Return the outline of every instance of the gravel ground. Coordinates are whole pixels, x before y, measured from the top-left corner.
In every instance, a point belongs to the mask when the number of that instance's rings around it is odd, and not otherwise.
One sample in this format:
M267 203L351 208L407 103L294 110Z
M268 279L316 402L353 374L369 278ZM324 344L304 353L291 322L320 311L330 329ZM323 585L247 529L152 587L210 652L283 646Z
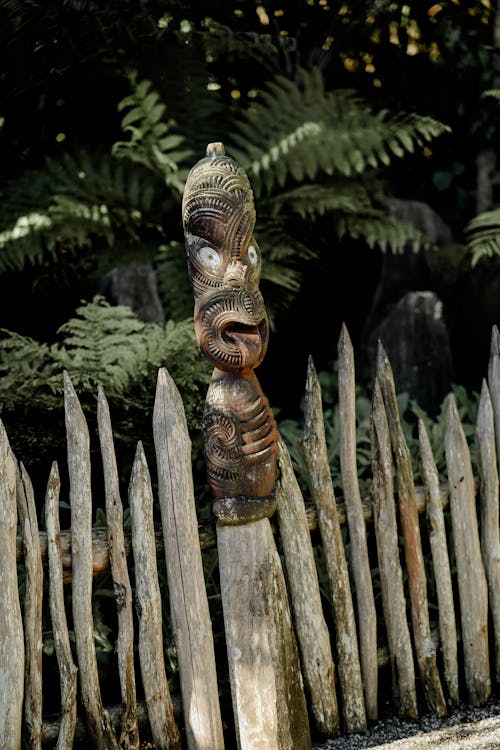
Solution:
M443 750L500 750L500 701L497 699L480 708L462 707L443 719L431 714L424 716L417 722L404 721L396 718L385 719L379 722L365 734L342 735L321 744L315 744L312 750L362 750L366 748L373 750L430 750L436 748Z

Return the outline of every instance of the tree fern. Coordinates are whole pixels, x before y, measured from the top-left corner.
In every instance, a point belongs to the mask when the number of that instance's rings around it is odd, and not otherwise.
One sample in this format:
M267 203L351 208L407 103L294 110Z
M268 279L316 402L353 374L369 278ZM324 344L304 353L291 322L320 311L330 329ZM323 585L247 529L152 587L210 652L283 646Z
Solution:
M232 136L232 153L249 172L257 191L269 192L277 186L283 187L290 177L296 182L312 181L320 174L350 176L389 164L394 157L400 157L448 130L446 126L429 117L407 114L392 115L386 111L374 113L366 102L350 90L343 89L326 92L320 71L316 68L309 72L302 71L298 84L280 76L268 83L259 100L248 109L246 119L239 122Z
M119 158L126 158L143 165L162 176L168 186L181 194L187 174L186 169L180 169L180 163L192 154L191 150L178 148L184 143L184 137L171 131L175 124L174 120L163 120L167 105L161 102L159 93L154 90L151 81L144 79L138 82L137 75L134 71L130 76L132 93L119 102L118 111L126 111L121 123L122 130L130 136L129 141L118 141L113 145L112 154Z
M120 239L121 243L137 243L141 232L150 227L157 233L159 222L157 216L164 213L167 196L163 195L163 209L157 195L162 193L161 183L155 176L138 166L127 166L105 155L92 156L84 151L76 154L65 154L59 159L48 158L40 170L31 172L12 182L5 189L6 196L0 207L0 272L9 268L21 268L27 260L40 261L47 253L56 258L60 250L73 251L90 246L97 250L96 239L104 239L108 247Z
M465 238L466 248L471 255L471 263L473 267L481 260L488 257L500 256L500 207L493 210L481 213L468 223L465 229Z

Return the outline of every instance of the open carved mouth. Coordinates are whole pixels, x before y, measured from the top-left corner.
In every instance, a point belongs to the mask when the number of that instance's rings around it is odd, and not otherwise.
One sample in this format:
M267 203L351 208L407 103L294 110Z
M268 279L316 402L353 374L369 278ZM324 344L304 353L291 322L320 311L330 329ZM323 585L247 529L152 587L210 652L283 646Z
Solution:
M232 322L223 327L222 336L225 340L233 341L235 339L252 339L256 337L260 338L262 334L261 326L253 325L247 325L240 322Z

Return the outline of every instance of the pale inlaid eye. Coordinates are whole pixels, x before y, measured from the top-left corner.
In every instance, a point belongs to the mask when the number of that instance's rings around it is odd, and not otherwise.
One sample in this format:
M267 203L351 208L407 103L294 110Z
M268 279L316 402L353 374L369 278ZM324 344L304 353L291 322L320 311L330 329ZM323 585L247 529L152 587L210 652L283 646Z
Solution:
M209 268L213 268L217 267L221 263L221 259L217 251L213 248L207 246L203 246L198 252L199 258L203 265Z
M257 266L259 262L259 256L258 252L254 246L250 245L248 249L248 256L249 260L253 266Z

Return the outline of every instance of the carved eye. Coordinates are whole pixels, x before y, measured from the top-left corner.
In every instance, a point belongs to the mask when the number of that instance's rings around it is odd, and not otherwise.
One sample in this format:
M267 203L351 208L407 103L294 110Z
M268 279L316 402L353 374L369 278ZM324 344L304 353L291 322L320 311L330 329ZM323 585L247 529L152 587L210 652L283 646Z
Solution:
M221 260L219 255L217 251L213 248L207 246L203 246L198 253L201 261L203 265L210 268L214 268L220 264Z
M253 266L257 266L259 262L259 256L258 252L254 246L250 245L248 249L248 256L249 260Z

